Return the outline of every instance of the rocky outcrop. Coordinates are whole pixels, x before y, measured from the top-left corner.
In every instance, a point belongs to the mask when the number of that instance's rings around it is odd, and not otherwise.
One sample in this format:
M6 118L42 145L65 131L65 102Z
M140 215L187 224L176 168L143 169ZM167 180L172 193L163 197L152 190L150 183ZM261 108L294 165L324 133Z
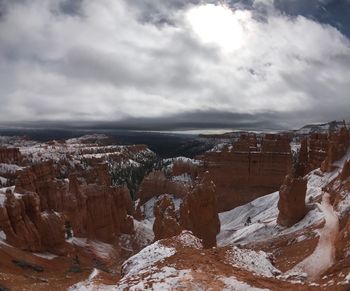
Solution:
M22 157L20 152L18 148L0 148L0 163L13 164L20 164L22 161Z
M179 198L184 198L191 188L191 184L187 183L184 183L180 181L174 181L170 178L166 177L165 173L161 171L152 171L149 175L145 177L140 186L140 188L137 194L137 198L139 198L142 204L143 204L153 197L159 196L163 194L171 194Z
M194 235L202 239L204 247L208 248L216 246L216 236L220 230L220 221L218 216L217 197L214 183L212 182L210 174L207 171L204 175L202 180L184 200L180 208L180 223L183 229L186 229L192 231Z
M2 207L0 207L0 226L4 231L6 235L6 239L10 244L25 250L36 251L42 252L47 251L58 254L64 253L65 240L64 219L59 213L52 212L40 212L40 201L37 193L15 194L9 189L6 193L6 198Z
M291 175L287 175L282 186L281 186L279 194L279 200L278 204L279 214L277 220L277 224L284 226L289 227L293 225L298 222L306 215L307 211L305 203L305 199L307 187L307 180L303 178L299 177L294 177Z
M40 236L33 222L29 218L26 212L26 208L24 203L22 199L17 199L11 190L7 190L6 194L6 198L2 197L4 203L0 209L0 225L6 235L6 239L8 243L17 247L28 250L33 251L39 251L42 249Z
M344 156L348 149L350 144L350 135L349 131L346 126L345 122L344 121L344 126L340 129L339 133L335 133L329 136L329 144L327 152L327 155L325 159L321 165L321 170L324 172L329 172L333 170L333 163L338 160L342 158Z
M20 193L33 192L38 194L40 198L40 207L41 211L48 210L52 210L61 212L65 209L64 201L65 197L64 197L67 190L67 185L63 181L55 179L57 174L53 164L51 161L33 165L22 170L18 172L18 176L16 180L16 187L15 189L16 193Z
M61 225L64 225L64 218L62 224L57 217L55 212L62 213L67 221L71 224L73 231L76 236L86 237L99 240L106 242L113 242L122 233L133 233L133 220L129 215L133 215L133 207L130 193L125 185L115 186L111 186L111 178L106 164L98 164L93 167L86 170L77 172L69 176L69 182L57 179L55 169L52 162L46 162L41 164L36 164L21 171L16 182L15 192L24 194L30 192L37 193L39 206L37 206L42 212L47 213L42 217L32 215L33 219L36 223L42 232L48 232L51 226L58 233L62 233ZM47 241L51 248L55 242ZM54 238L54 241L59 240Z
M309 167L308 145L307 139L305 138L301 140L301 145L298 157L297 156L297 161L295 161L295 166L294 164L295 170L295 175L299 177L302 177L308 173Z
M175 211L175 206L173 201L170 195L164 195L160 197L159 196L158 200L154 206L154 212L155 220L153 225L153 229L155 237L155 240L159 240L164 238L168 238L180 234L182 230L177 219Z
M329 145L328 139L328 135L326 134L314 133L316 134L312 134L309 138L309 146L308 150L309 158L309 166L308 171L315 169L320 167L322 163L325 159L326 158Z
M195 179L198 175L198 165L194 164L191 159L178 158L174 160L172 168L172 175L175 176L188 175L193 179Z
M128 210L131 211L130 206L130 199L125 186L112 186L93 184L87 184L84 179L80 179L75 175L71 175L69 179L69 191L67 198L69 202L65 211L67 218L72 226L74 232L77 236L86 237L99 240L106 242L112 242L122 233L133 233L133 220L128 214Z
M200 175L209 170L212 179L217 188L219 212L226 211L249 202L261 196L276 191L281 185L285 176L289 172L292 165L292 159L288 137L276 135L267 135L263 140L261 144L256 144L256 138L250 137L243 137L237 142L233 144L232 149L228 149L216 152L207 152L200 158L203 162L203 166L200 167Z
M350 176L350 160L346 160L348 161L345 161L344 165L339 177L342 180L340 181L344 181L347 180Z

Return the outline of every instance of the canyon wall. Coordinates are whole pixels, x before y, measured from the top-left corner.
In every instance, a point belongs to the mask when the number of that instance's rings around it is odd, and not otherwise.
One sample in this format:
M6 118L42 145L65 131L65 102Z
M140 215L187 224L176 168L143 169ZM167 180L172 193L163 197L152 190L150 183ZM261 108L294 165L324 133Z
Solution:
M219 152L208 152L199 158L203 161L203 165L200 169L202 173L209 171L211 177L217 189L218 197L218 204L219 212L229 210L244 204L261 196L272 192L278 190L284 178L291 168L292 162L289 140L287 137L276 135L266 135L261 144L256 144L256 138L242 136L238 142L234 143L232 147Z

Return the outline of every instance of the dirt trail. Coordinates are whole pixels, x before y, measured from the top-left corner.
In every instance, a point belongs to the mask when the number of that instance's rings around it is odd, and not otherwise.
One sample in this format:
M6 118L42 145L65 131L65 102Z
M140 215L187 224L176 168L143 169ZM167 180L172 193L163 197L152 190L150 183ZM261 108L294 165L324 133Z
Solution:
M337 235L339 231L339 221L338 217L329 201L330 197L329 193L324 193L322 201L318 206L324 214L325 218L325 224L322 229L318 231L319 235L319 241L317 246L312 254L292 269L291 271L301 271L307 274L309 279L314 280L316 279L333 264L335 256L335 251L334 242Z

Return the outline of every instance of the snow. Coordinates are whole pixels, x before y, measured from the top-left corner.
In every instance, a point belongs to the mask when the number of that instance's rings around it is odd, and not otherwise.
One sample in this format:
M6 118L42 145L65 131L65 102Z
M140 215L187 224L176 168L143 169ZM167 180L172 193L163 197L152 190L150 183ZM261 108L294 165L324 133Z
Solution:
M110 290L131 290L129 291L148 290L160 291L169 290L191 290L191 280L192 282L191 270L178 270L172 267L167 267L157 268L152 268L143 270L138 274L134 277L129 275L123 278L115 288Z
M305 272L311 279L315 279L324 271L331 267L334 261L335 254L335 250L334 243L336 238L339 231L339 222L338 217L329 201L330 197L328 193L324 193L322 202L319 206L325 216L325 224L323 228L318 231L320 238L317 246L313 253L304 260L294 267L291 271L294 272Z
M274 192L274 193L261 197L249 203L226 212L220 213L219 217L221 224L221 230L217 237L218 246L223 246L238 242L243 243L247 243L250 241L254 241L260 238L271 236L273 233L276 225L275 221L277 217L278 213L277 205L279 197L279 192ZM250 225L244 226L249 216L253 222Z
M348 191L343 191L340 193L341 199L336 207L336 210L339 216L340 217L349 213L350 211L350 192Z
M293 233L306 228L306 227L319 224L325 219L325 213L319 208L315 208L309 211L307 215L298 223L289 228L280 227L276 222L278 214L278 208L279 192L274 193L261 197L244 205L237 207L232 210L218 214L221 224L221 230L217 237L218 246L224 246L238 243L243 245L251 242L255 242L284 235ZM350 156L350 149L345 156L334 164L336 168L333 172L323 173L318 169L311 172L306 176L307 181L306 203L310 203L323 196L322 188L326 186L331 181L336 178L345 162ZM350 197L345 201L339 204L337 211L344 211L350 208ZM249 216L252 222L250 225L245 225Z
M6 197L5 194L0 193L0 207L4 207L5 201L6 201Z
M241 249L234 246L226 252L226 261L231 265L237 268L244 269L251 272L261 276L268 277L274 277L282 272L274 267L269 259L270 254L268 254L262 251L257 252L253 250L247 249Z
M8 180L5 178L0 176L0 185L4 185L7 184Z
M136 245L141 247L145 247L152 243L154 240L153 225L153 221L149 220L146 220L138 221L134 219L134 228L135 232L132 234L121 234L120 239L120 244L122 248L131 252L134 252L134 245L136 241Z
M49 253L33 253L33 255L34 255L41 258L49 260L52 260L58 257L59 256Z
M157 201L163 196L161 195L157 197L154 197L149 200L144 204L143 205L141 209L142 209L145 216L145 219L154 222L154 206ZM174 203L175 209L175 211L178 211L182 202L182 199L175 196L171 194L165 194L165 193L162 195L167 195L171 197Z
M173 248L167 247L163 245L158 241L153 244L148 246L142 250L137 254L133 256L126 261L124 263L122 267L122 273L125 275L130 275L137 274L141 270L149 267L162 260L175 254L176 250Z
M0 241L5 241L6 239L7 238L5 233L3 232L5 231L0 231Z
M19 170L23 169L23 167L21 167L15 164L12 164L0 163L0 173L14 173Z
M173 176L172 179L173 181L186 183L190 183L192 182L192 178L189 174L185 173L184 174L177 176Z
M182 233L174 238L176 242L180 243L182 246L192 248L198 249L202 249L203 247L202 243L200 239L194 236L192 232L187 230L183 230Z
M256 288L251 286L245 283L239 281L234 277L220 277L219 280L221 280L225 285L222 291L257 291L262 290L267 291L270 289L266 289Z
M293 156L297 154L300 151L301 145L299 142L293 141L290 143L291 149L291 153L292 151Z
M106 259L110 258L112 253L114 252L114 249L112 245L99 241L93 240L89 240L85 238L73 238L70 242L71 244L86 248L91 248L95 254L96 255L101 258Z
M105 291L112 290L112 286L109 286L101 284L94 284L93 280L97 275L98 277L99 272L100 271L95 268L94 268L88 279L82 282L80 282L68 288L68 291Z

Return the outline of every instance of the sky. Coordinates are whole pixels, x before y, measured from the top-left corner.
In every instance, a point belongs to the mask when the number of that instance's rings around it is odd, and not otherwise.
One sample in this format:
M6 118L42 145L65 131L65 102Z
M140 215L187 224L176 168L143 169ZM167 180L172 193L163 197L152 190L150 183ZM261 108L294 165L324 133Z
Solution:
M297 128L306 124L346 119L350 119L350 0L234 0L228 1L196 0L0 0L0 126L18 125L115 128L149 130L172 130L230 128Z

